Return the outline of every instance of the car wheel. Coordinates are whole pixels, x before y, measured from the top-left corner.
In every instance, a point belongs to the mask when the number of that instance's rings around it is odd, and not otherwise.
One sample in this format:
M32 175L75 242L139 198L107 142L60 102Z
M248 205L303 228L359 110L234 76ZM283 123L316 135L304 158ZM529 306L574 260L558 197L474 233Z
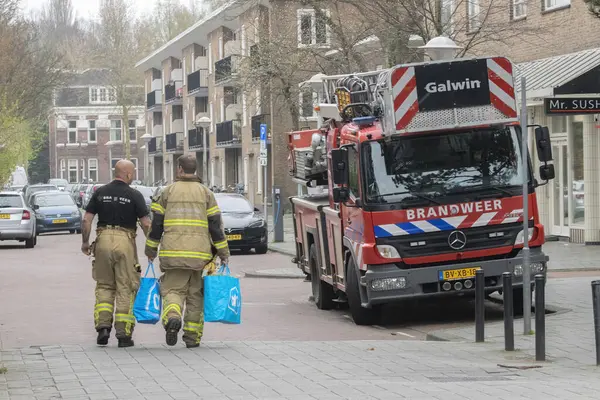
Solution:
M268 250L268 246L269 245L265 245L267 244L256 247L255 250L256 254L266 254Z
M355 262L352 256L350 256L346 270L346 278L347 282L346 289L346 294L351 315L356 325L375 325L381 320L382 309L381 305L373 306L371 309L362 307L361 303L359 283Z
M71 234L75 234L76 231L74 230L69 230L70 235Z
M77 229L76 232L77 234L81 234L82 232L82 230L81 229Z
M34 248L34 247L36 243L36 239L34 235L32 238L28 239L25 240L25 247L28 248Z
M333 287L321 279L321 272L318 260L316 248L314 244L311 244L309 251L309 263L311 274L310 273L311 278L312 294L317 308L323 310L328 310L332 308L334 295Z

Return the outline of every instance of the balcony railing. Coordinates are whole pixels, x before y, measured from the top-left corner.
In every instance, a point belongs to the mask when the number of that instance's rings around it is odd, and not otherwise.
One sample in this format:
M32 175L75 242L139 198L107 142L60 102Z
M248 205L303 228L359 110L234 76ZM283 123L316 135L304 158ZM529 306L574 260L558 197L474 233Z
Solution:
M251 119L251 130L252 142L259 142L260 140L260 125L262 124L266 124L267 122L268 114L258 114L260 115L252 116ZM270 139L269 137L266 139Z
M188 130L188 146L190 150L199 149L205 148L204 147L204 129L200 128L198 129L192 129ZM208 143L208 136L207 138L207 145Z
M165 103L173 103L179 101L181 101L182 97L182 81L176 81L171 84L165 85Z
M166 151L169 152L183 151L184 147L184 136L183 132L175 132L177 133L166 134Z
M241 142L241 120L230 120L220 123L216 124L216 142L217 146L226 146L240 144Z
M148 148L149 154L153 154L162 153L162 144L163 138L161 137L152 137L148 144Z
M208 78L209 74L207 69L200 69L188 75L187 82L187 91L189 95L200 94L201 92L203 96L206 96L208 92Z
M230 80L235 77L238 71L239 63L239 56L235 55L231 55L220 60L215 63L215 84L221 84Z
M147 94L147 109L151 109L162 104L162 91L160 90L155 90Z

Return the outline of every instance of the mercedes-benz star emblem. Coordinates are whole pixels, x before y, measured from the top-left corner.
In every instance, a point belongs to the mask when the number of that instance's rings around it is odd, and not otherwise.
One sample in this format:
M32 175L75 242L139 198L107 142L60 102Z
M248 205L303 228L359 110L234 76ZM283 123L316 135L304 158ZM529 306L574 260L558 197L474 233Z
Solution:
M451 248L455 250L460 250L464 248L467 242L467 239L465 234L461 231L456 230L456 231L451 232L449 236L448 237L448 243Z

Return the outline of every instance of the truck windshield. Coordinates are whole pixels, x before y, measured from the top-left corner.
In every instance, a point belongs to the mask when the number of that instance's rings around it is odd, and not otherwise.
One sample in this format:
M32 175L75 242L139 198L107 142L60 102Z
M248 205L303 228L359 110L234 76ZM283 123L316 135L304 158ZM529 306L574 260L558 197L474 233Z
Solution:
M507 193L510 188L522 185L522 177L520 169L521 158L518 134L513 128L504 127L472 130L448 134L415 136L393 139L387 143L380 141L369 142L365 149L365 193L367 203L385 203L398 202L408 198L418 198L437 202L447 195L490 189L496 191Z

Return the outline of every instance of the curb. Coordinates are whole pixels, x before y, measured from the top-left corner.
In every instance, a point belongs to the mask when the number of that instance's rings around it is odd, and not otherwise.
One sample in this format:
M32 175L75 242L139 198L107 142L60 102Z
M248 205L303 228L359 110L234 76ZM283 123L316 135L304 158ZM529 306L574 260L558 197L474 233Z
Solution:
M244 276L250 278L256 278L279 279L303 279L305 278L304 274L300 275L284 274L272 274L264 273L257 271L253 271L249 272L244 272Z
M269 246L269 248L268 246L269 251L274 252L292 257L296 256L295 252L290 251L283 249L274 248Z

